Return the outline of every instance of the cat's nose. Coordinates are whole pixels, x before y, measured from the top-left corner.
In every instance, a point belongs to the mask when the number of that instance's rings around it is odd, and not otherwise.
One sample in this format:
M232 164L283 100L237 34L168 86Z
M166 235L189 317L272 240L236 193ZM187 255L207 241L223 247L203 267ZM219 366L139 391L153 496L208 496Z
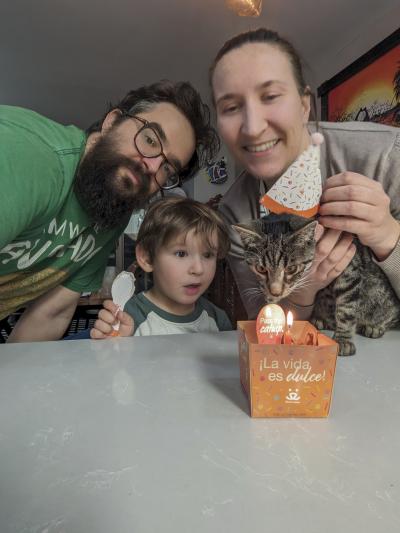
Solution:
M270 286L270 292L272 296L280 296L282 293L282 285L278 283L272 283Z

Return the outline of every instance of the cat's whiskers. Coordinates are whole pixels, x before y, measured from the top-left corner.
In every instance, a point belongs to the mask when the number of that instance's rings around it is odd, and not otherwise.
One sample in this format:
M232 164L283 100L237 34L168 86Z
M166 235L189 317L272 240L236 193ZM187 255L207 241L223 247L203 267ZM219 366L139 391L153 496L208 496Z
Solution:
M264 299L265 297L264 293L260 287L249 287L243 291L243 295L249 298L249 301L253 301L257 299L257 297L262 296Z
M304 284L308 284L312 283L312 279L309 276L305 276L296 281L293 286L303 285Z
M292 288L292 291L290 292L296 292L294 291L301 289L299 288L304 288L309 286L312 284L312 280L307 276L303 278L302 278L295 283Z
M243 293L250 294L255 292L260 293L262 293L262 291L261 287L257 286L252 286L254 287L249 287L243 290Z

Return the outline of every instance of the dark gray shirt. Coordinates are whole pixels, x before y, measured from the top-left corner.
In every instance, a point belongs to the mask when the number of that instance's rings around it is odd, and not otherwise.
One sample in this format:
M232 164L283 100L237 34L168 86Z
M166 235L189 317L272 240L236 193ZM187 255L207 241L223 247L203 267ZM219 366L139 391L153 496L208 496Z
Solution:
M400 221L400 129L379 124L362 122L348 122L336 123L320 122L320 130L325 140L321 147L321 173L323 182L330 176L346 171L356 172L380 182L391 200L390 208L393 217ZM244 172L238 177L222 199L219 209L229 224L245 222L259 217L260 180ZM255 318L259 310L265 303L261 295L256 297L253 292L245 289L258 286L255 275L243 260L243 250L241 242L236 232L231 230L232 247L228 259L249 318ZM385 260L377 263L385 273L400 299L400 246L399 241L390 256ZM306 319L311 314L312 308L303 309L299 305L295 315L299 319ZM314 131L315 127L311 123L310 130Z

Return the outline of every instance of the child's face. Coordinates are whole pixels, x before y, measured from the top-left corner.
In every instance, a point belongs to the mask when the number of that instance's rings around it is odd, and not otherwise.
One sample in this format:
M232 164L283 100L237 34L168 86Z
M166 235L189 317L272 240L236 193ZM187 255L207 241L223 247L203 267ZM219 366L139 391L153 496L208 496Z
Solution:
M213 235L210 241L212 248L209 247L204 236L196 234L192 230L185 234L179 235L164 246L160 247L152 263L154 285L151 291L152 296L156 298L159 305L174 314L189 314L194 308L194 304L198 299L208 288L215 275L218 245L217 234Z

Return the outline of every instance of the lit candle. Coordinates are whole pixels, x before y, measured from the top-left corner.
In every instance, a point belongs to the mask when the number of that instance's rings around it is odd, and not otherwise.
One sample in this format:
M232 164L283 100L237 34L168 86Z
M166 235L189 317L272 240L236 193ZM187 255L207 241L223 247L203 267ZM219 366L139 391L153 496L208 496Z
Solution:
M293 315L291 311L288 311L285 331L282 338L282 343L285 344L293 344L293 339L290 331L293 324Z
M280 344L284 330L285 320L285 315L283 310L279 305L273 304L268 304L261 309L258 315L256 325L258 344Z

